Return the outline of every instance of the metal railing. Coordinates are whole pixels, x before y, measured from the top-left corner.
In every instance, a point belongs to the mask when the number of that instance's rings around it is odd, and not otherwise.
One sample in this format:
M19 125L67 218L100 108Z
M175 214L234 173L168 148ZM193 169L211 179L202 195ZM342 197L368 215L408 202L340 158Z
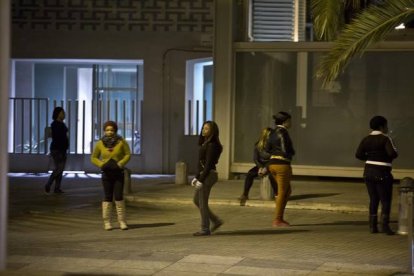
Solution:
M206 100L201 101L199 100L194 101L192 100L188 100L187 105L186 119L185 128L185 135L198 135L201 127L204 121L213 119L209 117L210 117L207 112L209 107Z
M60 106L65 109L66 117L65 122L69 130L69 142L70 140L69 152L76 154L90 154L95 143L103 136L102 124L109 119L118 123L118 133L126 139L130 146L132 154L141 154L141 149L142 101L109 100L87 101L70 100L62 101L51 101L46 98L10 98L10 125L12 129L9 149L9 153L39 154L47 154L50 140L48 133L50 124L52 122L51 115L55 107Z

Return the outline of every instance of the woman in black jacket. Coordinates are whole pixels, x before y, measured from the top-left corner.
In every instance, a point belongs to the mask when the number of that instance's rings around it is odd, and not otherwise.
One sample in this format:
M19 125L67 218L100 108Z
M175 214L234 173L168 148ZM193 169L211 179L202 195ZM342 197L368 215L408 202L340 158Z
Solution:
M195 205L199 208L201 217L201 231L194 233L193 236L204 236L209 235L220 227L224 222L216 216L210 209L208 205L208 202L211 189L218 179L218 175L216 171L216 164L217 164L222 151L222 146L219 139L219 129L216 123L212 121L206 121L203 125L199 138L199 153L198 172L195 178L192 180L191 185L196 188L193 200ZM210 220L213 224L210 230Z
M52 141L50 147L50 154L53 159L54 165L54 169L45 187L45 192L50 193L51 186L55 181L54 193L58 194L62 194L61 185L62 178L67 156L67 151L69 147L68 130L64 122L65 116L65 110L61 107L56 107L53 112L52 117L53 121L51 124L51 131Z
M240 206L245 206L245 204L248 199L249 192L253 184L254 179L259 176L263 176L267 175L267 171L266 164L270 158L270 154L264 149L268 140L269 136L272 131L272 128L267 127L262 130L259 140L255 144L253 156L253 159L255 163L255 166L249 170L246 176L244 183L244 187L243 194L239 198L240 202ZM271 185L275 196L277 196L277 184L272 175L269 179Z
M268 162L268 169L277 182L278 191L278 195L276 198L276 202L275 217L271 226L278 227L282 227L291 226L288 222L284 220L284 211L289 197L291 193L291 187L290 182L292 174L291 161L292 158L295 153L288 131L291 125L291 115L286 112L280 112L273 116L276 126L272 133L270 134L268 142L265 148L266 151L271 154L270 159Z
M364 178L367 188L370 200L369 209L369 224L371 233L378 233L377 222L377 212L380 201L382 207L381 211L382 227L382 231L388 235L393 235L394 233L389 226L390 212L391 210L393 177L391 173L392 167L392 162L398 155L396 148L393 143L392 139L387 135L388 127L386 118L379 116L374 116L370 121L370 127L373 131L362 140L355 154L357 159L365 161Z

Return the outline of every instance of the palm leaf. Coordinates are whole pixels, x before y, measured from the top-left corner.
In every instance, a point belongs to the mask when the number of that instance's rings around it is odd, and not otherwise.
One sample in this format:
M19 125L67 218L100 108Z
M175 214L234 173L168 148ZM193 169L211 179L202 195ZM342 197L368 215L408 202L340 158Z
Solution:
M311 12L313 20L313 26L316 36L318 40L327 40L327 41L335 39L339 30L341 29L344 23L343 20L344 0L311 0Z
M362 0L348 0L346 4L346 5L351 7L355 10L359 10L361 7L361 1L364 1Z
M384 39L386 35L395 29L395 27L414 18L414 0L401 0L397 1L389 1L381 5L371 5L357 16L356 19L347 26L335 42L332 48L328 54L322 58L317 71L316 76L322 80L324 86L337 77L344 69L351 59L356 55L361 56L367 47L374 43Z

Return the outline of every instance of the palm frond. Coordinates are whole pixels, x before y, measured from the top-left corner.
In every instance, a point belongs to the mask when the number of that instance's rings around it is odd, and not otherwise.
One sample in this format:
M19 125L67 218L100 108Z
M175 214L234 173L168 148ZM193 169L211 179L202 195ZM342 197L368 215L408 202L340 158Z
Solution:
M347 25L336 41L334 41L334 45L328 54L322 58L317 71L316 76L322 80L324 86L337 77L344 69L351 59L356 55L362 55L367 47L378 41L383 40L385 36L392 31L400 24L408 21L414 17L414 0L401 0L397 1L389 1L381 5L371 5L357 16L354 21Z
M346 5L351 7L356 10L360 9L361 8L361 4L363 0L348 0L347 2L346 0Z
M339 30L343 27L343 20L344 0L311 0L311 11L314 31L316 36L318 40L325 40L329 41L335 39Z

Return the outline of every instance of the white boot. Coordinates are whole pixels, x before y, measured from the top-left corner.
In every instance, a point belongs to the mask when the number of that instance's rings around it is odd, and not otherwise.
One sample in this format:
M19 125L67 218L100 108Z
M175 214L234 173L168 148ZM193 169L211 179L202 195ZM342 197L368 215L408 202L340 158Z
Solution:
M121 230L127 230L128 228L128 227L126 223L126 216L125 201L123 200L121 201L115 201L116 208L117 212L118 220Z
M104 223L104 229L108 231L113 229L111 228L113 228L111 224L112 210L112 202L103 201L102 204L102 215Z

